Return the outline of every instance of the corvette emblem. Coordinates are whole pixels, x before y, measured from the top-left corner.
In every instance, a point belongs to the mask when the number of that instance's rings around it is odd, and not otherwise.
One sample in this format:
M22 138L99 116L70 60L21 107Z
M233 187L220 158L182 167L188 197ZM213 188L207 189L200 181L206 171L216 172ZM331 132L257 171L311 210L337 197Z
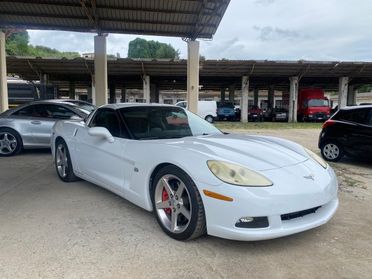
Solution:
M315 179L315 175L313 174L311 174L307 176L304 176L305 179L310 179L314 181Z

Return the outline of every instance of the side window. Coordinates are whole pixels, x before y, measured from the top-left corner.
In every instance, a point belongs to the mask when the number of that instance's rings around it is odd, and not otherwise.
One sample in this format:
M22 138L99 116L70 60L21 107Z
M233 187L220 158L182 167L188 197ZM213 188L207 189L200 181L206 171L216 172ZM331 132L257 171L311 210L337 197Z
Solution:
M34 108L36 106L32 105L34 106L28 106L21 109L13 113L12 115L23 116L29 117L33 116Z
M360 124L367 124L367 118L368 110L366 109L357 109L353 110L341 110L335 115L334 119L337 120L343 121L352 122Z
M103 127L107 129L114 137L120 137L120 123L115 111L111 109L99 109L92 120L90 124L90 127Z
M74 112L62 106L56 105L45 105L44 107L47 115L48 115L49 118L60 119L70 119L72 116L77 115Z
M372 126L372 108L370 109L369 110L369 111L367 119L367 125Z

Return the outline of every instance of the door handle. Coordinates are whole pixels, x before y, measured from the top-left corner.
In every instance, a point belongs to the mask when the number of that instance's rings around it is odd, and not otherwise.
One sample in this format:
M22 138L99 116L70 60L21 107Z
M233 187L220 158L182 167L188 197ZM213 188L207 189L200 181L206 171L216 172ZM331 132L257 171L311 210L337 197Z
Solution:
M41 124L41 121L33 120L35 121L31 121L31 125L32 124L38 125Z

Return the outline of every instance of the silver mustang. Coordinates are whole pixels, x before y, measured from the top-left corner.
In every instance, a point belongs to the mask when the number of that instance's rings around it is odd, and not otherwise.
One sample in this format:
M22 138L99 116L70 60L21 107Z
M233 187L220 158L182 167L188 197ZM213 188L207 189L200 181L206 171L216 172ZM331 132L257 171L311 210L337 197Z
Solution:
M75 118L76 119L84 119L96 108L91 104L86 102L74 100L48 100L44 101L36 101L5 112L0 115L0 156L11 156L17 154L24 148L50 148L50 143L52 128L55 122L59 120Z

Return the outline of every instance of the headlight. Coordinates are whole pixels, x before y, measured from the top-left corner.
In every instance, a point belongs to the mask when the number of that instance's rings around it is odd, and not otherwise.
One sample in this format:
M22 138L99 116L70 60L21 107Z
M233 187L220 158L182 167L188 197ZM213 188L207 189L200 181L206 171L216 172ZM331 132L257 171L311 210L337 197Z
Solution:
M238 165L222 161L209 160L211 161L207 161L207 164L212 173L218 178L224 182L235 185L243 186L258 187L272 186L274 184L265 177L253 171Z
M324 168L326 169L328 166L328 164L319 156L312 151L306 148L304 148L307 153L308 153L310 157L318 163Z

